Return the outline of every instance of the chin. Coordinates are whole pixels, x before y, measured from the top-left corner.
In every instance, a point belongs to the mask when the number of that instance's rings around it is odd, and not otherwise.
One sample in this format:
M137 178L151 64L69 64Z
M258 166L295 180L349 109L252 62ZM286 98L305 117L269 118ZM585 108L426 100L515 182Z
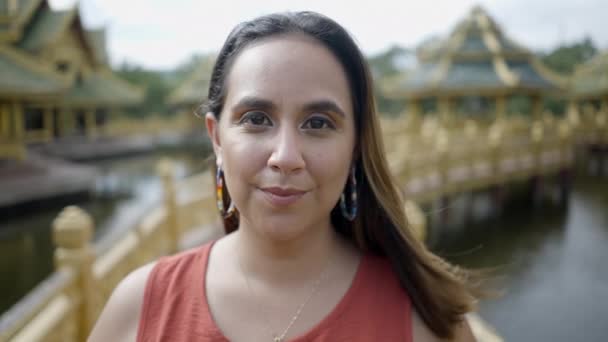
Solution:
M258 225L258 232L267 237L273 240L282 241L286 241L295 239L305 234L310 233L309 231L312 224L307 222L300 217L275 217L271 218L267 217Z

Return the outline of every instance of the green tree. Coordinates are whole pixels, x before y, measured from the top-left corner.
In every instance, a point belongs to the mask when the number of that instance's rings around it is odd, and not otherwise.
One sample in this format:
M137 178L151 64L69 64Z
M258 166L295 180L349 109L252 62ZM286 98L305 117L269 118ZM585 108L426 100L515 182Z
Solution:
M414 54L411 50L395 45L382 52L367 58L374 80L374 89L377 107L378 111L383 114L392 115L397 115L403 112L405 105L404 101L391 99L384 96L380 88L381 83L388 79L396 77L405 72L408 68L412 66L414 62Z
M567 76L573 73L576 67L581 64L586 62L598 53L598 49L590 38L586 37L580 41L570 44L559 46L547 54L542 56L542 60L549 68L558 73ZM553 112L557 114L563 114L565 111L565 104L563 100L549 98L545 100L545 106Z
M183 63L177 66L177 68L168 74L169 79L177 85L182 82L186 79L203 63L213 56L207 55L195 54Z
M134 84L144 88L146 92L144 102L137 109L133 109L128 112L129 115L143 117L158 113L163 114L167 113L165 101L166 97L171 90L171 86L164 76L162 72L147 70L139 66L127 63L123 63L116 71L119 76Z
M164 71L147 70L140 66L128 63L124 63L115 71L121 77L128 81L145 89L146 93L143 104L136 109L132 109L126 113L136 117L143 117L154 114L169 115L170 111L166 103L166 100L170 93L182 82L203 62L207 59L213 57L210 55L193 55L183 63L177 66L174 70Z
M587 61L599 52L593 42L588 36L579 42L567 45L562 45L542 57L543 62L550 68L559 73L566 74L571 74L576 66Z

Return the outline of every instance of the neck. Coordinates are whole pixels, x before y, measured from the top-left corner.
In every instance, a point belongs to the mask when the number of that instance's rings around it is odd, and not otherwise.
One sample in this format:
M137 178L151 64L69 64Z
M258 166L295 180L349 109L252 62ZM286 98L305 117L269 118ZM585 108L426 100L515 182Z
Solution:
M307 234L286 240L272 240L255 233L253 229L249 229L243 221L235 234L235 241L239 259L245 272L251 276L267 282L287 285L307 281L320 275L327 266L332 258L338 257L338 252L343 246L343 242L329 223L305 230Z

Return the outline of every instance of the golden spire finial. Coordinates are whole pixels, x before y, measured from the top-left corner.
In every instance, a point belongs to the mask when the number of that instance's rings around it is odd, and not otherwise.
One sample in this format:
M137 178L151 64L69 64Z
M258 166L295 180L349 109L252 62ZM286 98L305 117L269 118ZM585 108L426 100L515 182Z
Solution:
M471 11L471 14L474 16L481 15L479 14L484 14L486 13L485 9L480 5L482 4L478 4L474 5Z

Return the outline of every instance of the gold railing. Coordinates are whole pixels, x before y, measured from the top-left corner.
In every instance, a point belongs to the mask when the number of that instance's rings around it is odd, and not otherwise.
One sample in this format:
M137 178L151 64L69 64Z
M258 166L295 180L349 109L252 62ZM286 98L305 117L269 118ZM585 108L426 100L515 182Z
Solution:
M603 107L599 110L595 110L592 106L586 105L580 110L575 106L569 106L567 113L567 119L571 126L574 133L576 143L583 145L608 145L608 107Z
M211 176L209 171L175 183L172 165L164 161L159 167L164 189L163 205L153 210L115 242L107 246L96 246L91 243L93 223L88 214L76 207L67 207L53 223L53 235L56 246L55 257L56 270L15 306L0 317L0 341L84 341L109 295L118 282L132 270L163 255L178 251L186 245L179 242L190 234L202 231L212 237L219 227ZM422 120L391 121L384 123L387 149L392 170L396 175L408 200L404 208L415 234L423 240L427 220L417 204L439 196L505 182L538 173L553 172L569 165L573 143L587 132L582 120L576 125L563 120L548 119L535 122L531 125L517 120L502 120L489 126L470 121L456 122L445 129L437 119L429 118ZM480 341L500 341L499 337L476 316L471 316L472 326ZM600 129L599 139L608 135ZM141 133L141 127L131 128ZM206 226L203 230L194 228Z
M194 228L215 223L218 219L214 205L210 174L206 172L180 182L175 182L173 167L169 161L160 163L159 170L164 186L164 205L149 212L140 222L107 248L92 245L93 221L87 213L76 207L68 207L61 212L53 224L53 239L56 245L55 258L55 271L11 309L0 317L0 341L85 341L104 304L119 281L134 269L163 255L174 253L181 249L180 238L190 233ZM213 229L209 227L209 233L214 234Z
M430 117L420 121L398 122L384 121L388 157L391 169L396 176L407 199L420 203L459 192L475 190L531 177L537 175L549 174L568 169L573 162L574 142L578 138L574 135L570 124L567 119L544 119L525 124L521 119L501 120L485 127L471 120L467 120L454 124L450 129L444 128L436 117ZM411 133L399 134L393 127L397 127Z

